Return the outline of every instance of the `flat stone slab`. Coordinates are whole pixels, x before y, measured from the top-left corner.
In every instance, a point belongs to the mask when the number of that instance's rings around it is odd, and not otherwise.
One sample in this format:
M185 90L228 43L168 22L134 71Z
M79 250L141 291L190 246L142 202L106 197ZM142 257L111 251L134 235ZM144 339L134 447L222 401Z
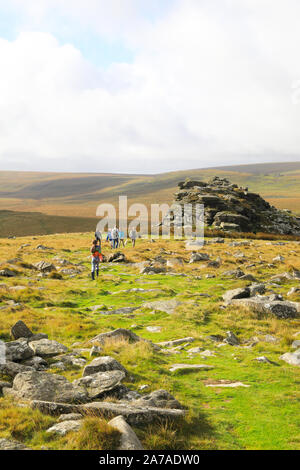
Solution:
M157 343L158 346L167 348L177 346L186 343L191 343L195 341L196 340L192 337L187 337L179 339L167 341L163 342Z
M63 414L79 413L85 416L89 415L103 417L107 419L110 419L117 416L123 416L127 423L131 425L147 424L166 419L169 420L176 420L184 417L186 412L184 410L176 409L167 409L155 407L143 406L137 407L129 404L108 402L95 402L83 405L74 405L62 403L33 400L30 405L34 409L39 409L42 413L54 416L59 416Z
M179 371L195 371L206 370L210 370L214 368L215 367L210 365L196 364L175 364L170 367L172 368L168 369L172 372Z
M75 389L82 393L83 395L87 395L89 399L95 399L101 397L104 393L112 392L119 387L126 374L120 370L110 370L112 371L101 372L95 373L89 376L84 376L83 378L73 381L73 385Z
M83 376L88 376L101 372L114 371L118 370L124 372L127 376L127 372L125 368L115 359L110 356L100 356L102 357L95 358L92 362L85 366L83 373Z
M300 366L300 349L296 351L291 353L286 353L281 356L280 355L280 359L291 365L293 365Z
M42 357L52 357L57 356L57 355L66 353L69 349L67 347L57 342L57 341L45 339L41 339L37 341L33 341L29 342L29 345L35 355Z
M151 423L164 419L171 420L175 420L185 416L185 411L177 409L167 409L152 407L135 407L130 405L108 402L94 402L81 406L80 409L84 412L90 413L94 416L101 416L106 418L122 415L128 424L135 425Z
M176 308L183 304L182 303L182 302L172 299L173 300L159 301L147 302L142 305L143 308L146 308L164 312L168 314L172 314L174 313Z
M27 372L20 372L14 379L12 388L3 388L3 394L15 397L18 399L33 400L59 401L68 403L77 402L83 402L86 398L86 393L77 388L64 377L60 375L43 372L33 371Z
M244 384L241 382L234 382L232 383L226 383L210 384L206 384L206 387L221 388L236 388L241 387L248 388L251 386L249 385Z
M141 338L131 331L123 328L118 328L118 329L104 333L102 333L91 339L89 343L95 344L94 343L104 344L106 340L116 339L116 340L120 339L124 339L133 342L137 342L141 340Z
M50 433L52 433L57 434L63 436L70 432L79 431L81 425L81 421L79 420L66 420L68 421L63 421L54 425L45 432Z
M137 436L133 430L128 424L125 420L123 416L117 416L107 423L113 428L118 430L121 434L120 444L117 450L144 450L142 445Z
M14 440L1 438L0 441L0 450L32 450L28 448L23 444L19 442Z

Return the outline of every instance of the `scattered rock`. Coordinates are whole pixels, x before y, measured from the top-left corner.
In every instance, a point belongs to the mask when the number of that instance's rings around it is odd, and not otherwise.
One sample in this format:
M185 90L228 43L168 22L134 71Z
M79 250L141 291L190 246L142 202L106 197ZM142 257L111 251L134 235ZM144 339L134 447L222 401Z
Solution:
M226 343L232 346L236 346L239 345L239 341L235 334L230 331L227 331L226 334L226 338L224 339L224 343Z
M84 376L84 377L73 382L73 386L85 396L86 395L91 399L99 398L108 392L112 392L113 391L120 386L121 382L125 377L126 374L120 370L110 370L106 372L99 372L89 376Z
M243 387L247 388L251 386L249 385L247 385L241 382L224 383L220 382L221 383L210 384L206 384L206 387L223 388L234 388Z
M133 342L137 342L141 340L141 338L131 331L126 329L120 328L117 329L106 333L102 333L98 335L89 341L91 343L96 343L103 344L108 340L115 340L124 339Z
M34 263L34 267L39 271L43 273L50 273L54 271L56 271L56 267L51 263L45 261L41 261L35 264Z
M16 340L20 338L29 338L34 335L33 334L23 321L19 320L11 329L11 333L12 337Z
M211 258L210 257L207 253L201 253L197 252L193 253L192 254L190 259L190 263L194 263L202 261L207 261Z
M18 362L20 362L30 358L33 356L33 352L31 348L29 346L26 339L21 339L14 341L6 343L5 342L6 352L6 357L7 361Z
M139 450L144 450L144 449L141 443L133 430L126 422L123 416L117 416L108 422L108 425L118 430L121 434L120 443L117 450L124 450L128 451Z
M223 300L224 300L226 304L228 304L234 299L241 299L250 297L250 289L247 287L243 288L239 288L232 290L227 291L223 296Z
M81 422L78 420L68 420L57 423L47 430L46 432L49 433L57 434L63 436L70 432L74 432L79 431L79 430L81 426Z
M171 347L178 346L185 343L191 343L195 341L196 340L192 337L187 337L179 339L168 341L158 343L158 346L163 347Z
M14 271L10 269L6 268L5 268L1 270L0 271L0 277L8 277L6 278L16 277L17 273Z
M152 407L138 407L122 403L102 402L94 402L82 406L79 408L85 412L90 412L93 416L108 417L122 415L128 424L135 425L148 424L165 420L171 421L179 419L185 416L185 411L176 409L168 409Z
M83 372L83 377L92 375L101 372L114 371L119 370L117 371L121 371L126 375L128 374L125 368L115 359L109 356L103 356L93 360L90 364L86 365Z
M37 355L41 357L53 357L67 352L68 350L69 349L65 346L61 344L56 341L47 339L43 339L35 341L30 341L29 344L30 348L31 348L35 355Z
M83 419L83 416L79 413L70 413L68 414L63 414L59 416L58 422L70 421L74 421Z
M49 401L59 401L67 403L85 401L86 397L84 393L80 393L66 378L60 375L52 374L44 372L32 371L27 372L21 372L14 378L13 387L8 389L3 388L3 395L11 395L20 399L36 400Z
M123 263L127 262L126 256L122 253L120 252L116 252L112 254L111 254L108 259L108 262L113 263Z
M151 332L152 333L157 333L161 332L162 328L163 327L155 326L150 326L146 327L147 331Z
M280 359L286 362L291 365L295 365L300 366L300 349L298 349L298 350L292 353L286 353L281 356L280 355Z
M19 442L14 440L1 438L0 441L0 450L7 450L11 451L20 450L31 450L28 448L23 444Z
M182 302L178 301L174 299L170 299L172 300L146 302L141 307L146 308L164 312L168 314L173 314L178 306L182 305Z
M184 408L168 391L164 390L157 390L136 400L132 402L131 401L131 405L138 406L148 406L160 408L182 409Z
M180 372L191 371L196 372L194 371L209 370L214 368L214 367L209 365L197 364L173 364L169 370L172 372Z

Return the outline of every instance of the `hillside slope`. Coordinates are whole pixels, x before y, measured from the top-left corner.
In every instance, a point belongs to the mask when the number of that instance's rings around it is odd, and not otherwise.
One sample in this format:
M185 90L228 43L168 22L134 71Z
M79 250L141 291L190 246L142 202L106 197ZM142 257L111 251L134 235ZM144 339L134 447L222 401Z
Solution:
M127 195L129 204L136 202L143 203L148 206L153 203L171 203L178 183L188 177L202 181L207 180L214 176L226 177L231 181L241 186L247 186L250 191L258 193L273 205L281 209L290 209L296 214L300 214L300 161L290 163L277 163L250 165L243 165L205 169L196 169L152 175L97 174L18 172L0 172L0 210L4 210L28 212L38 212L49 215L75 217L95 217L97 206L102 202L117 204L119 195ZM72 219L68 219L70 224L65 226L66 230L75 231ZM57 232L55 222L51 233Z

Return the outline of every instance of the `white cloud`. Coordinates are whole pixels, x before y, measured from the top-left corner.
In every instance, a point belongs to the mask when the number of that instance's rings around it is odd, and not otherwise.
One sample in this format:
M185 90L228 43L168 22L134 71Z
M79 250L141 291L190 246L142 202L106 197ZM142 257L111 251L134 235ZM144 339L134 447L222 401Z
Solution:
M292 82L300 78L300 64L297 58L297 46L300 41L300 31L297 24L300 6L296 1L264 0L224 0L214 1L182 0L174 3L168 14L152 22L138 7L138 0L116 1L48 0L32 1L13 0L20 8L26 6L27 29L41 23L46 32L49 16L53 12L107 37L120 37L137 51L132 64L113 64L105 71L88 62L73 45L60 45L53 34L28 31L20 34L15 41L0 40L0 163L3 168L23 168L94 171L155 171L197 167L239 162L300 159L300 135L298 129L300 106L293 101Z

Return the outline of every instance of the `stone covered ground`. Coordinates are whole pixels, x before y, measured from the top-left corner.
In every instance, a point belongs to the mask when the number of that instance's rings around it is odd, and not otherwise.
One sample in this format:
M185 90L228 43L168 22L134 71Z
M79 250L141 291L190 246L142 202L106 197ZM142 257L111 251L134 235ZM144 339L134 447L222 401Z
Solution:
M129 245L110 261L101 265L99 278L95 281L90 280L89 247L92 234L74 234L0 240L0 339L5 343L6 361L0 364L0 448L63 449L104 449L123 448L170 449L300 449L299 416L300 347L300 243L295 241L208 239L206 245L197 254L187 249L184 241L164 240L138 240L135 250ZM112 251L105 243L103 251L108 260ZM4 345L0 343L2 357Z

